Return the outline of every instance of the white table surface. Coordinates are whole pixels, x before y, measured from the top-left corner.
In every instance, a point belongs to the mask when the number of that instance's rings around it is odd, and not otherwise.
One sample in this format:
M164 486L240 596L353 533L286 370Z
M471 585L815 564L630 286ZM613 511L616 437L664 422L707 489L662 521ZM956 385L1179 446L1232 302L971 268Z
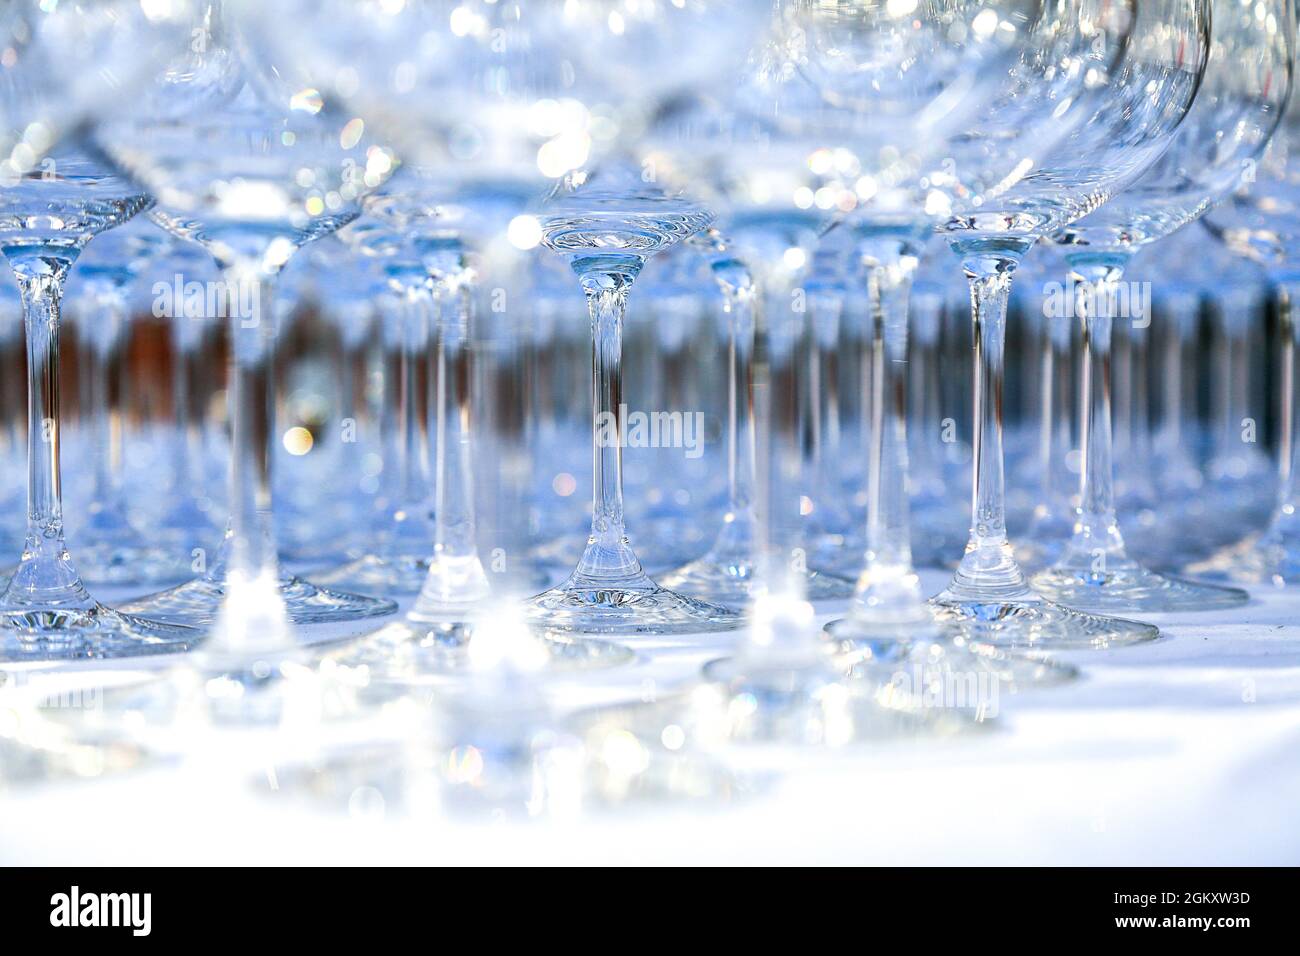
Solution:
M1059 655L1083 668L1083 680L1000 698L994 733L790 755L790 770L763 793L730 803L671 803L557 820L447 818L415 821L395 813L352 815L308 803L271 800L248 788L221 788L176 768L148 769L95 779L0 786L0 864L220 864L781 863L938 864L1300 864L1300 595L1258 590L1248 606L1230 611L1148 617L1164 632L1157 642L1135 647ZM638 663L584 677L572 691L574 704L640 698L651 684L662 691L687 680L729 640L640 642ZM938 591L945 575L925 574L926 586Z

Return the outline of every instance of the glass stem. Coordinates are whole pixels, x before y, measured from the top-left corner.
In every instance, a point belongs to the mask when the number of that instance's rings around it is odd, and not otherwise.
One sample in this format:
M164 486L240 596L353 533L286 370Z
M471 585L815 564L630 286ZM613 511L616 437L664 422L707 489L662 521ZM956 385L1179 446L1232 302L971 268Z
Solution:
M769 295L758 315L751 391L755 420L755 484L754 488L756 577L751 608L756 639L777 642L783 629L798 632L783 619L800 610L806 596L807 562L800 503L805 489L800 453L806 442L806 421L799 402L806 365L799 344L806 340L807 313L794 309L788 296Z
M22 297L27 341L28 385L28 506L26 538L22 557L5 593L4 604L9 607L88 608L96 604L85 590L65 546L61 494L59 381L59 322L63 282L74 259L63 256L36 253L10 257Z
M802 365L796 343L805 334L806 314L794 313L780 296L767 300L770 307L758 313L749 375L754 434L754 479L752 501L754 516L754 574L748 610L751 623L736 654L743 659L799 666L818 663L824 649L812 606L806 600L806 564L800 516L803 472L798 467L803 429L798 403Z
M901 241L879 239L861 246L867 271L872 391L869 409L871 424L867 463L867 513L865 566L855 591L853 617L884 623L918 622L930 619L912 563L909 521L906 387L907 383L908 298L917 252Z
M434 396L432 412L434 417L434 538L433 557L414 612L418 616L430 616L478 604L489 596L488 578L479 558L474 508L471 450L471 403L470 332L472 293L465 270L456 279L441 281L436 298L438 307L433 328Z
M592 539L599 547L616 550L626 547L622 477L622 452L621 431L623 424L622 391L622 336L626 294L625 289L611 289L587 294L593 333L593 363L592 386L598 427L613 428L613 435L598 434L598 447L593 463L593 481L594 485Z
M1300 493L1297 455L1300 451L1296 433L1296 374L1297 342L1300 338L1300 282L1283 282L1279 284L1281 345L1280 372L1279 442L1277 463L1278 479L1278 497L1270 523L1263 537L1264 541L1294 547L1300 516Z
M711 250L721 254L711 262L712 272L723 297L723 308L728 320L728 406L727 429L728 506L723 528L710 552L712 559L746 565L753 560L756 528L755 504L756 426L752 395L755 356L757 291L749 268L726 251L725 242L710 230Z
M625 530L622 478L622 442L625 424L622 397L622 335L628 291L642 263L642 259L618 257L607 260L603 257L591 264L576 263L588 304L592 330L593 462L593 510L591 531L586 549L566 587L573 588L600 586L647 586L648 580L628 541Z
M1113 565L1127 561L1123 540L1118 527L1115 504L1112 425L1113 327L1116 318L1119 286L1126 260L1123 256L1093 257L1071 261L1076 302L1082 303L1083 333L1080 376L1080 434L1082 467L1080 498L1073 535L1056 567L1083 573L1102 583Z
M1025 597L1028 593L1025 577L1014 556L1006 535L1003 448L1003 396L1005 372L1005 343L1007 304L1017 259L995 254L973 255L963 260L969 284L972 311L974 360L972 457L973 477L972 502L972 525L966 551L944 596L961 601L991 601Z
M274 369L276 337L273 300L274 279L262 273L227 270L227 287L238 292L238 303L230 303L228 319L232 356L229 391L232 451L229 478L230 520L216 574L228 577L234 573L247 580L280 577L272 524L271 444L273 427Z

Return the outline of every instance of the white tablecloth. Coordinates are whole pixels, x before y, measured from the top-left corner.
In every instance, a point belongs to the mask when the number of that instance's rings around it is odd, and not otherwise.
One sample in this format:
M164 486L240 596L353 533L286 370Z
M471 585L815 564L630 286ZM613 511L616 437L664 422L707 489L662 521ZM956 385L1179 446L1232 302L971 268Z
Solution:
M253 788L217 788L177 770L159 769L79 781L0 788L0 864L703 863L1032 864L1300 864L1296 807L1300 789L1300 595L1258 590L1248 606L1230 611L1148 617L1162 628L1162 640L1138 647L1059 655L1084 669L1078 683L1000 697L996 731L971 736L792 755L791 770L759 795L726 803L672 803L563 819L445 819L416 822L396 814L351 814L258 796ZM638 697L690 679L729 639L638 642L638 663L584 678L572 691L574 705ZM925 583L938 591L945 577L935 573Z

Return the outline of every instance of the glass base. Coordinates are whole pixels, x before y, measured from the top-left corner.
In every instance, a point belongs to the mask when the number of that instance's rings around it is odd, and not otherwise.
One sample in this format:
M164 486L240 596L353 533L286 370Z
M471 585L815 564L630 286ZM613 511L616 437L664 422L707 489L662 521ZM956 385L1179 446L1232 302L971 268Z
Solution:
M1159 636L1158 628L1150 624L1076 611L1051 602L1026 589L1011 595L983 600L945 591L930 601L938 625L957 629L968 642L992 645L999 648L1018 648L1040 650L1081 650L1120 647L1152 640Z
M742 607L748 603L754 582L754 565L747 561L730 561L704 556L660 578L663 587L705 600L736 608ZM804 598L813 601L847 599L853 595L855 585L853 581L829 572L808 570L802 574Z
M205 635L191 627L145 619L94 603L89 608L25 609L0 608L0 662L65 661L95 659L112 659L187 651L197 646Z
M1043 571L1031 577L1031 586L1055 602L1084 610L1104 612L1171 612L1218 609L1240 606L1249 600L1249 595L1243 590L1193 582L1160 574L1128 560L1116 568L1110 566L1104 575L1055 567Z
M345 666L366 666L372 677L384 682L408 684L452 674L464 673L471 664L469 649L473 637L474 625L461 622L426 622L407 618L389 624L363 637L356 643L331 655L332 659ZM610 642L563 635L549 635L535 638L549 656L547 667L562 670L582 670L603 668L629 663L635 656L632 650Z
M339 623L396 613L397 606L393 601L322 588L295 576L282 578L279 589L290 621L295 624ZM222 582L200 577L173 588L123 604L121 610L166 622L203 626L215 623L225 592Z
M547 631L553 631L619 635L667 635L727 631L739 628L743 622L742 616L734 610L691 598L659 586L647 577L643 576L632 584L607 588L578 585L571 581L542 593L524 603L531 626Z

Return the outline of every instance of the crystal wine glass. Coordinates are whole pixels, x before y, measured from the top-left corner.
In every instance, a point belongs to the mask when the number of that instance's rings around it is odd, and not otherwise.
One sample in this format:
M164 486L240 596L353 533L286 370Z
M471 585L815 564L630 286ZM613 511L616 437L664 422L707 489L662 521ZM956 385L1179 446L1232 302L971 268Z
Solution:
M97 127L98 142L160 197L153 218L176 236L202 245L221 269L219 296L231 337L232 365L228 395L232 425L229 526L220 551L200 578L128 605L165 619L218 624L221 646L230 652L247 645L277 646L292 641L291 623L346 621L392 613L396 606L389 601L325 589L281 571L272 529L270 423L277 312L273 302L276 278L300 246L332 232L358 215L361 196L385 180L397 164L390 150L366 138L363 121L337 113L312 90L288 89L272 64L254 58L240 23L216 3L207 5L187 61L161 77L137 117Z
M468 339L476 279L472 246L485 222L495 221L501 209L520 205L519 196L540 195L547 183L585 159L570 124L586 121L572 100L561 103L567 66L547 45L537 25L559 9L551 4L425 2L393 5L341 0L327 4L239 5L242 13L259 27L255 39L303 85L323 91L324 98L344 103L396 144L406 162L406 174L368 200L367 214L410 246L402 256L420 263L433 298L431 349L438 368L434 409L438 451L433 478L433 541L419 597L405 618L375 633L358 652L380 659L392 650L414 659L405 672L454 666L476 619L491 610L487 578L477 550L471 490ZM313 24L312 43L299 43L290 24Z
M147 192L117 172L79 133L91 115L109 115L128 103L153 72L183 45L188 11L184 3L154 5L107 1L76 4L13 3L0 16L5 55L5 84L0 96L0 246L12 267L23 299L28 355L28 490L27 533L21 561L0 601L0 660L114 657L187 649L199 638L198 632L145 620L104 607L86 590L64 543L60 464L59 367L59 320L63 284L74 261L92 237L125 222L152 203ZM69 61L95 68L67 69Z
M1263 266L1269 279L1278 289L1281 346L1280 365L1280 405L1277 496L1266 528L1187 566L1188 573L1245 584L1269 584L1275 587L1290 587L1300 579L1300 531L1296 517L1300 512L1300 477L1296 469L1295 363L1297 338L1300 334L1300 230L1300 155L1296 152L1300 136L1300 97L1293 86L1283 123L1256 169L1257 174L1250 186L1211 212L1204 221L1215 238L1238 255Z
M592 531L582 558L567 581L531 600L530 611L538 625L566 630L619 634L666 634L726 630L740 625L738 614L662 587L647 576L629 543L624 524L621 433L624 411L621 386L622 328L627 296L647 259L710 226L715 216L700 201L664 182L625 151L620 157L599 163L591 176L582 171L569 177L542 214L543 243L566 258L586 294L593 332L593 429L594 493ZM692 89L710 89L734 79L769 16L760 5L723 2L649 3L635 5L597 1L559 4L548 25L556 30L555 47L578 58L574 89L592 115L610 115L625 130ZM624 146L635 147L635 137L623 136Z
M1046 54L1022 59L1011 75L1007 93L956 146L943 172L931 177L945 218L942 229L970 284L975 336L974 478L971 539L951 583L934 601L941 621L958 625L978 640L1005 645L1036 647L1102 647L1154 638L1154 626L1077 612L1048 601L1030 589L1007 540L1002 447L1002 398L1007 298L1016 266L1037 238L1087 214L1144 171L1164 151L1191 104L1209 52L1209 3L1176 1L1127 7L1084 3L1069 10L1058 9L1048 26ZM1037 125L1067 133L1046 145L1028 132ZM1069 77L1084 77L1082 88L1070 88Z
M1165 154L1140 177L1093 212L1058 233L1084 315L1081 442L1083 464L1080 503L1071 540L1056 564L1031 578L1033 588L1068 606L1101 611L1174 611L1230 607L1248 600L1244 591L1186 581L1150 571L1127 555L1116 517L1111 439L1112 362L1111 335L1114 324L1132 316L1132 297L1122 278L1133 253L1191 222L1240 185L1247 170L1254 169L1280 119L1290 90L1294 39L1294 6L1288 0L1246 8L1230 2L1215 4L1209 59L1194 103Z

